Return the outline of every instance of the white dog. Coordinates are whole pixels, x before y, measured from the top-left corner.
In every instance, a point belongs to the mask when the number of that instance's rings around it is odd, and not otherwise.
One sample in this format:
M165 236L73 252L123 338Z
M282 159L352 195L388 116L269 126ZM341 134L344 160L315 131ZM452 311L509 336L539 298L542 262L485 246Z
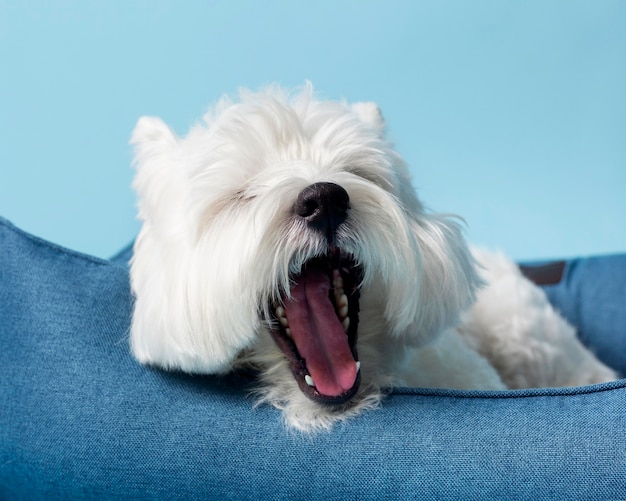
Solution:
M316 100L310 85L292 96L275 86L261 93L242 92L239 103L226 98L182 139L157 118L141 118L134 132L137 174L134 184L139 196L139 218L144 222L136 243L130 275L136 299L131 335L132 352L140 362L191 373L223 373L245 365L259 370L258 399L282 409L289 425L308 431L323 428L379 404L384 387L399 386L492 389L589 384L615 379L617 374L599 362L577 339L574 331L550 306L543 292L523 277L516 266L500 255L470 254L455 218L426 211L412 188L406 166L384 136L384 124L377 106L371 103L348 104Z

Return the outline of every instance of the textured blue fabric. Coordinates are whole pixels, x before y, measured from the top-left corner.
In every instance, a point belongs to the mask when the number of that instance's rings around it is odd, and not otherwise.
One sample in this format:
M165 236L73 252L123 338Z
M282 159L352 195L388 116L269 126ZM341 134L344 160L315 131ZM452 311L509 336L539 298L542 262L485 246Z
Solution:
M626 376L626 254L570 260L566 265L561 283L544 287L550 300L557 308L573 325L577 326L580 340L587 345L606 363Z
M492 392L397 390L386 399L383 407L337 427L332 431L309 437L284 430L279 411L269 407L253 408L245 390L252 380L245 374L222 377L194 377L142 367L131 358L128 347L128 329L132 303L124 254L113 263L68 251L31 236L0 219L0 499L538 499L626 499L626 381L576 389ZM568 269L568 279L548 292L567 317L583 321L586 340L617 367L626 367L626 297L623 279L626 269L626 256L575 261ZM597 290L584 285L595 277L604 284Z

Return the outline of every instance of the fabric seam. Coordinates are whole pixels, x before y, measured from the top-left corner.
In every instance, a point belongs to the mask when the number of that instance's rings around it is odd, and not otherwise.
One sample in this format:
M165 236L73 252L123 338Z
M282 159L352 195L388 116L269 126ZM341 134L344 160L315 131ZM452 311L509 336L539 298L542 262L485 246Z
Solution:
M8 220L0 217L0 225L11 231L15 234L26 239L35 245L48 249L58 254L64 255L94 264L109 266L119 270L122 267L114 265L110 261L64 247L32 234L19 228Z

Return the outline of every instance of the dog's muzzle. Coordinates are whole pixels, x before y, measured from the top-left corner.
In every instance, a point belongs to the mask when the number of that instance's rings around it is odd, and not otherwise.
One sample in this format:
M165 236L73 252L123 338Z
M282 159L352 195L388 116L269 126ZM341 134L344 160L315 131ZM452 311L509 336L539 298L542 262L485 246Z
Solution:
M305 221L308 227L325 235L328 243L327 253L305 262L299 273L292 276L289 294L283 294L279 303L272 307L271 331L274 339L289 360L292 372L303 393L313 400L322 403L335 405L344 403L355 395L360 385L360 366L356 349L359 306L359 287L362 277L362 270L351 255L343 252L336 244L337 229L347 218L349 207L349 197L345 189L335 183L317 183L307 187L299 194L294 205L294 216Z

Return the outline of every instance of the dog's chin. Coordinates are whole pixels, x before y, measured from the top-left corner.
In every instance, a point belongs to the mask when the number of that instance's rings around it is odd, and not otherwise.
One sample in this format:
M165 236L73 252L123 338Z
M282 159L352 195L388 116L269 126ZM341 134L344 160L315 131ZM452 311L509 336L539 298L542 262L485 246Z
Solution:
M318 403L331 406L344 404L357 394L361 381L360 366L356 347L359 315L359 287L362 277L362 270L351 255L342 252L334 246L323 256L316 257L304 263L299 273L292 276L289 292L282 294L280 300L270 308L272 317L269 321L272 337L287 359L294 377L305 396Z

